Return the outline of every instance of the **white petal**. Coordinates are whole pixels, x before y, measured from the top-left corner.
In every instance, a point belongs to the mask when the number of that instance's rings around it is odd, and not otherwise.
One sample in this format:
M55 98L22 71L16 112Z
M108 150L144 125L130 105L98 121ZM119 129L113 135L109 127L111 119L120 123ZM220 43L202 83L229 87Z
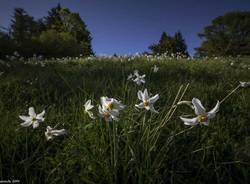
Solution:
M198 124L198 118L197 117L193 118L188 118L180 117L180 118L184 123L185 125L189 125L193 126Z
M100 98L101 104L102 105L106 105L107 97L104 97L104 96Z
M149 99L150 104L151 103L155 103L159 98L159 95L158 94L154 96Z
M145 88L142 98L143 96L143 101L147 101L149 99L148 94L147 88L146 90Z
M160 112L156 111L153 105L150 106L150 111L155 113L159 113Z
M23 123L21 123L21 126L26 127L30 126L32 123L31 121L26 121Z
M45 113L45 111L44 109L41 113L36 116L36 120L37 119L44 121L44 118L43 117Z
M89 110L89 106L91 102L91 100L89 100L85 102L84 106L85 110Z
M28 112L29 116L33 117L36 117L36 114L34 110L34 107L30 107L29 110L29 114Z
M92 112L88 111L87 112L90 118L95 119L95 118Z
M140 89L137 93L138 97L139 100L143 100L143 94L141 90Z
M23 115L20 116L18 117L24 121L31 121L31 118L28 116L21 116Z
M39 128L39 124L38 121L34 121L33 124L33 129L37 128L38 126Z
M63 135L66 134L66 130L65 129L61 129L59 130L53 130L51 131L52 135L57 136Z
M119 110L115 109L112 110L108 112L113 116L117 116L115 117L119 116Z
M139 108L144 108L144 103L143 102L139 104L135 104L136 107Z
M215 107L210 111L208 113L208 115L207 115L209 119L211 119L215 117L217 112L219 111L220 103L218 100L217 103Z
M196 115L200 115L205 114L205 110L206 111L202 104L201 105L201 101L199 99L195 98L192 99L192 104L193 104L195 109L195 113Z

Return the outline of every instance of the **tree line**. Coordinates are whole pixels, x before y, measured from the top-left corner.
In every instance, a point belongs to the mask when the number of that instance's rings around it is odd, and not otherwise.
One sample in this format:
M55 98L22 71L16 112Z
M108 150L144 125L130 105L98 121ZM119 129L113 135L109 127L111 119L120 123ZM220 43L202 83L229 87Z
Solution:
M67 8L62 7L59 3L57 6L49 10L48 15L40 19L36 20L31 16L22 8L15 8L9 29L0 29L0 58L4 58L6 55L10 55L17 51L21 56L30 57L34 55L41 55L45 57L85 56L95 55L94 54L91 43L92 38L87 26L78 13L73 12ZM200 47L196 48L196 57L227 56L250 55L250 12L229 12L212 20L211 25L205 27L203 32L198 34L198 35L203 41ZM149 46L150 52L146 52L147 54L160 55L164 54L169 56L178 55L185 57L189 56L185 40L180 31L177 31L173 36L169 35L165 32L163 32L158 42Z
M84 56L88 56L93 54L91 43L92 38L90 32L89 32L85 23L81 18L79 14L72 12L67 8L61 7L59 3L57 6L48 11L48 15L40 19L36 20L31 16L27 14L25 10L21 8L14 9L14 14L11 20L10 30L6 31L0 31L0 57L11 54L16 51L22 56L26 57L30 57L34 54L39 55L46 57L53 57L76 56L82 55Z

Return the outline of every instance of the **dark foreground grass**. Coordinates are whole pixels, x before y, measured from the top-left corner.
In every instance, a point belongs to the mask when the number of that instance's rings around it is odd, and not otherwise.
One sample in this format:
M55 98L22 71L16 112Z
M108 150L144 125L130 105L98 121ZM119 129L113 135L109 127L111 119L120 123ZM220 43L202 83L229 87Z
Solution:
M184 114L193 114L192 110L187 107L172 108L172 103L181 100L190 100L194 97L199 98L208 110L214 106L217 100L221 100L234 88L238 85L238 81L250 81L250 70L238 66L231 67L227 60L201 61L189 61L185 60L173 61L149 62L142 58L138 58L133 61L120 62L109 59L78 60L61 63L49 62L44 66L17 62L0 62L0 72L4 72L0 77L0 180L17 179L24 183L144 183L250 183L250 89L240 89L222 104L218 115L211 121L210 126L185 127L178 117ZM100 104L99 100L101 96L113 97L122 101L128 107L121 113L119 122L106 123L99 118L92 120L83 113L83 105L87 99L92 99L95 105ZM156 103L156 108L161 113L157 114L134 109L134 104L138 103L137 90L146 88L153 94L159 93L160 98ZM34 106L37 112L46 111L45 121L36 129L21 127L18 115L26 114L29 106ZM46 141L44 134L47 125L67 129L67 136L58 137L51 141ZM133 73L134 68L146 74L146 85L138 87L132 82L126 80L129 73ZM161 68L157 73L153 73L151 69L155 63ZM94 113L97 117L97 108Z

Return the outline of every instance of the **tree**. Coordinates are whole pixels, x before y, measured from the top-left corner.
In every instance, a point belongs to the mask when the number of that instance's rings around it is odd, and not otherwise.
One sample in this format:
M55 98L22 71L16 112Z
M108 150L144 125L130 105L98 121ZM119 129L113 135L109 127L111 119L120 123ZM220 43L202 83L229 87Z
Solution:
M174 53L178 53L182 55L183 56L189 56L188 52L187 51L187 46L183 37L180 31L176 32L173 38L174 40Z
M84 21L83 21L78 13L71 12L68 8L62 8L58 3L57 7L53 8L49 11L49 15L45 18L47 26L47 29L53 29L57 31L58 32L67 32L71 34L77 41L78 44L81 45L84 50L82 50L82 54L86 56L92 55L93 51L91 45L91 41L92 39L90 34Z
M32 56L36 51L33 49L35 48L32 41L32 37L38 36L39 35L41 30L39 22L35 21L33 17L28 15L26 11L21 8L15 8L14 11L14 15L12 20L11 21L10 36L13 41L18 52L23 56Z
M0 58L4 58L7 56L5 55L10 55L16 50L15 46L13 42L8 34L2 31L0 31Z
M39 49L40 53L38 54L41 54L46 57L56 57L75 56L79 56L81 53L82 49L83 49L81 45L78 44L76 39L70 34L67 32L62 32L58 33L57 31L53 30L48 30L43 32L42 32L40 36L35 40L40 47Z
M212 20L212 24L204 28L204 32L197 35L204 41L199 48L196 48L197 53L195 54L198 56L229 56L246 55L250 55L250 12L229 12L222 16L220 16Z
M154 55L159 54L165 54L169 56L170 56L173 54L180 54L184 56L188 56L187 47L184 40L182 35L181 32L179 32L175 33L174 37L169 36L166 32L163 32L160 39L158 44L154 44L148 47L153 53Z

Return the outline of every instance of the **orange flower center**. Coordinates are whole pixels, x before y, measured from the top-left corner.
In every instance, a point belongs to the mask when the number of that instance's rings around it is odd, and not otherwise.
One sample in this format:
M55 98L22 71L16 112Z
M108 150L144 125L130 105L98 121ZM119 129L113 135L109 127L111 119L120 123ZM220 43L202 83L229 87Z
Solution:
M144 104L145 107L149 106L149 102L147 101L145 101Z
M208 120L208 118L206 114L204 115L200 115L198 119L200 120L198 121L202 123L203 122L207 122Z

